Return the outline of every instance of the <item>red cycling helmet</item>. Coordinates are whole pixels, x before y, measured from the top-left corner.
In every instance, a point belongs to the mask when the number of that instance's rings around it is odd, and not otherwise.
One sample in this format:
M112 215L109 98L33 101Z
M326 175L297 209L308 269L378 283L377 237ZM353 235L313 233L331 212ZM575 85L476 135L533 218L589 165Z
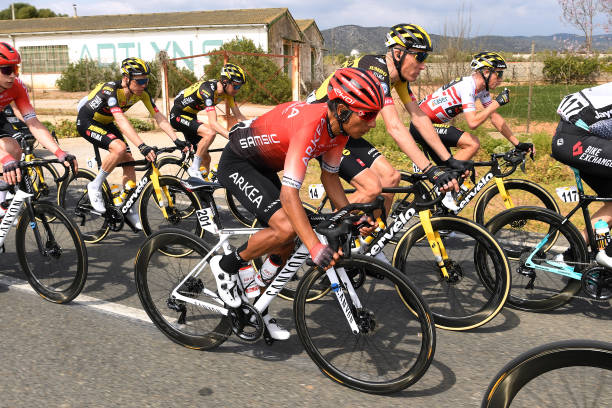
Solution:
M380 82L372 72L359 68L342 68L335 71L329 82L327 91L329 100L332 101L336 100L345 104L352 110L358 112L363 111L378 112L384 107L384 93Z
M20 55L17 50L6 42L0 42L0 65L18 65L21 61Z

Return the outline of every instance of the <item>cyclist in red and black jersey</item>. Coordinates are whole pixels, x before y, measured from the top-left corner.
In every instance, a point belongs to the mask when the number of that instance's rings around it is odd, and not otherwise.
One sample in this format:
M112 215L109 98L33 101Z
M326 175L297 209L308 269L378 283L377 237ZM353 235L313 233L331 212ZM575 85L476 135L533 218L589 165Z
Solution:
M495 99L491 98L490 91L496 89L502 81L504 71L507 67L506 60L497 52L481 52L474 56L471 63L472 75L459 78L443 86L421 100L419 106L431 120L438 135L450 153L450 147L458 147L454 157L463 160L470 160L476 153L480 146L479 139L475 136L446 123L462 112L469 127L475 129L488 119L508 141L521 150L535 152L533 144L519 142L497 109L509 102L509 91L505 88ZM410 131L416 140L436 163L440 164L444 161L425 141L416 127L411 124ZM476 111L475 100L479 100L485 109Z
M231 62L223 66L219 80L200 81L181 91L175 99L170 114L170 122L174 129L183 133L187 141L197 147L193 162L188 170L189 176L202 179L201 165L208 171L210 167L211 158L208 149L218 132L224 137L228 138L228 130L217 121L217 115L215 107L223 96L238 121L243 121L247 118L242 114L234 99L240 89L246 82L246 76L243 69ZM197 120L197 113L202 110L206 110L208 125Z
M381 113L387 130L402 151L421 169L429 170L435 167L420 150L401 119L391 96L391 87L396 90L405 108L411 115L411 121L420 131L435 151L445 160L444 165L462 172L470 167L471 163L455 160L447 151L433 128L431 121L418 107L416 100L410 89L409 81L414 81L425 67L425 61L428 55L433 49L430 37L422 27L412 24L397 24L388 31L385 45L389 48L386 55L368 55L347 61L343 66L357 67L371 71L381 81L385 94L385 103ZM347 144L340 170L340 176L355 187L358 191L351 196L351 202L369 202L379 195L383 187L393 187L399 185L400 175L379 151L364 139L351 139ZM458 190L457 182L450 173L442 172L441 176L432 181L443 190L453 189ZM325 102L327 81L307 98L308 103ZM386 197L385 206L389 209L393 199L393 194L382 194Z
M338 208L348 205L338 174L342 151L349 137L358 138L374 127L376 115L383 106L384 98L380 83L371 72L354 68L337 70L329 82L329 100L327 104L308 104L301 102L291 102L282 104L254 120L239 123L231 129L228 143L223 152L219 163L217 176L221 184L267 227L253 235L248 242L231 254L212 258L210 264L216 278L220 297L231 307L237 307L241 302L236 290L236 275L241 265L266 253L278 255L285 260L293 248L296 233L309 250L313 261L321 267L331 266L340 255L318 240L308 221L299 196L299 190L304 179L309 159L322 155L321 180L333 204ZM270 318L264 316L264 321L274 339L287 339L290 333L276 327L272 327ZM284 170L282 182L276 173Z
M106 209L102 193L102 186L109 173L120 163L134 160L123 134L137 146L143 156L150 161L155 160L154 148L145 144L128 120L124 113L139 101L143 102L150 114L154 118L161 129L167 134L177 147L187 149L188 143L178 138L165 116L158 110L152 98L146 90L149 79L150 69L147 63L139 58L128 58L122 61L121 68L123 76L121 80L99 84L85 97L78 103L77 130L81 137L99 147L109 151L109 155L102 160L101 168L95 179L88 184L88 194L92 208L101 213L105 213ZM123 184L136 179L135 167L131 166L123 166ZM135 228L141 229L139 215L131 210L126 215Z
M21 61L18 51L9 44L4 42L0 42L0 113L12 102L15 103L26 125L14 124L21 127L26 126L35 138L67 166L73 163L75 171L77 167L77 162L74 156L64 151L56 144L48 130L38 119L29 99L25 85L18 77L18 65ZM18 165L22 152L18 143L11 137L12 133L8 128L0 137L0 160L3 165L4 180L10 184L15 184L21 180L21 174ZM5 200L7 192L0 190L0 215L3 215L4 209L1 205Z

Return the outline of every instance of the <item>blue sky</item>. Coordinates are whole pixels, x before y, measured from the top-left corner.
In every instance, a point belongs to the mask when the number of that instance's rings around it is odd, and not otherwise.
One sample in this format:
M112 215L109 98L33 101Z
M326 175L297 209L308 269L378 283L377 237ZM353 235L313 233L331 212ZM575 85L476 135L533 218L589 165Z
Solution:
M463 8L463 23L470 22L469 36L484 35L549 35L559 33L570 33L581 34L577 29L561 21L561 10L556 0L503 0L499 1L481 0L456 1L452 0L369 0L341 0L337 1L321 0L294 1L264 0L227 0L214 6L208 4L214 2L175 0L149 0L145 2L129 2L117 0L22 0L40 8L49 8L56 12L73 15L72 3L76 3L79 15L147 13L199 10L253 8L254 4L258 7L287 7L296 19L314 18L321 30L341 25L350 24L365 26L389 26L399 23L413 23L421 25L431 33L453 35L461 26L458 12ZM604 34L603 28L597 28L593 34ZM604 17L600 16L598 22L604 23Z

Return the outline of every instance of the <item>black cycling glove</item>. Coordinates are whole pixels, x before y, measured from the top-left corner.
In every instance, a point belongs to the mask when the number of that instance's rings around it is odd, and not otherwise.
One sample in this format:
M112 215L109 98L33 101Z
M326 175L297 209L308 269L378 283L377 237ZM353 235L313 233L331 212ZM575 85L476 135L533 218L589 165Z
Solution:
M146 157L148 154L148 153L158 149L155 147L149 146L144 143L143 143L139 145L138 148L142 155Z
M451 157L444 162L445 166L452 170L456 170L462 174L467 171L473 171L473 161L469 160L460 160L456 159L451 156Z
M533 145L532 143L520 142L515 147L519 150L524 152L528 152L528 151L533 149Z
M438 188L442 188L446 184L451 183L454 177L448 172L436 166L432 166L431 168L424 173L428 180Z
M508 88L504 88L504 90L494 99L500 104L498 105L502 106L506 104L510 101L509 91Z
M19 161L14 160L8 162L2 166L3 170L3 173L7 173L14 172L19 168Z
M173 141L176 147L177 147L182 150L190 145L191 144L187 142L179 139L178 138Z

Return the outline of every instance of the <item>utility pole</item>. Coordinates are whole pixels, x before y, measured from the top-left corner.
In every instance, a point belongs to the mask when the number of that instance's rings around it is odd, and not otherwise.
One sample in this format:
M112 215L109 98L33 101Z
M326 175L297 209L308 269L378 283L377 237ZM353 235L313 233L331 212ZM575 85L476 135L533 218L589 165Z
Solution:
M14 3L11 3L12 19L13 20L15 20L15 16Z

